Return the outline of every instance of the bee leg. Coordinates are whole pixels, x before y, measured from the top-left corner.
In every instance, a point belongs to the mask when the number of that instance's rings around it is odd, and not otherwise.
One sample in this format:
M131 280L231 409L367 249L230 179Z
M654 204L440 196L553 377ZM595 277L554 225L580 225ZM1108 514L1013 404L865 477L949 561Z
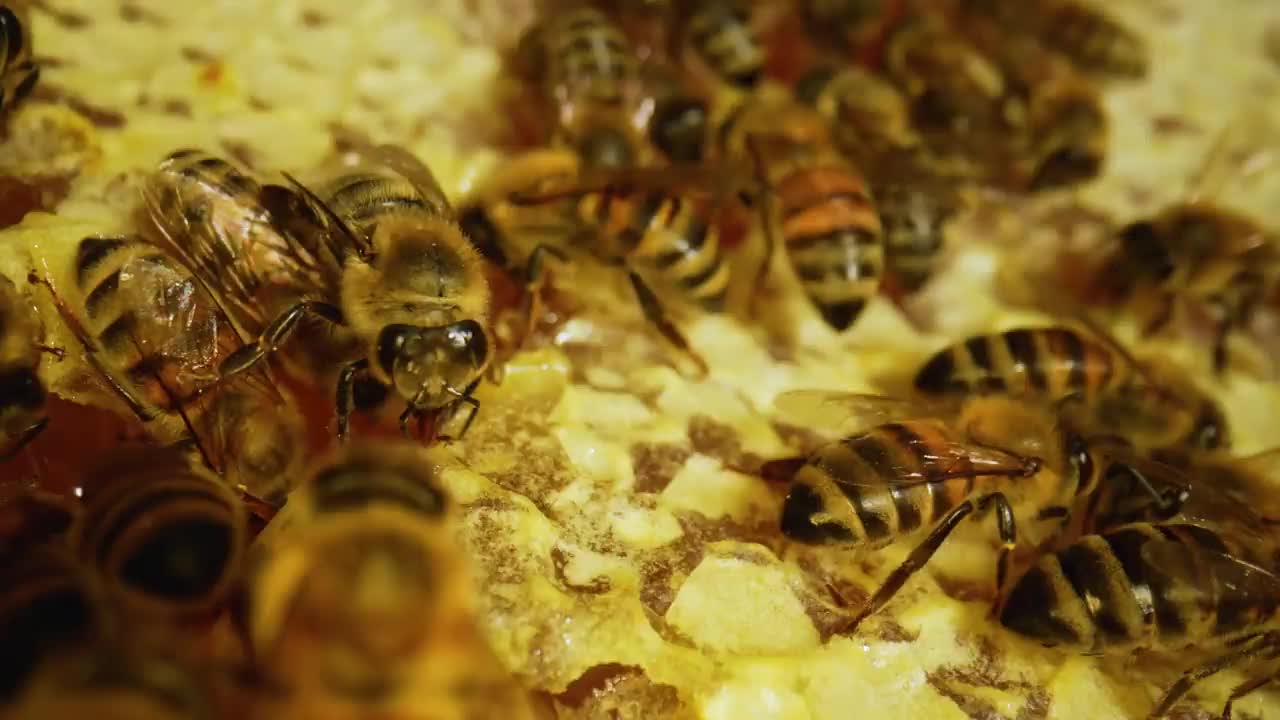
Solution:
M479 377L470 383L463 391L459 392L449 387L449 392L457 397L457 401L453 404L450 419L457 413L460 405L464 404L469 406L469 414L456 438L442 436L438 439L443 441L460 440L466 435L480 408L480 403L472 394L481 381Z
M12 448L0 455L0 462L5 462L14 458L27 446L39 436L48 426L49 420L47 417L41 419L23 431Z
M250 368L269 354L276 351L296 328L301 319L309 314L320 317L334 324L343 324L340 308L328 303L308 300L300 302L285 310L266 327L257 341L243 345L223 360L219 367L220 376L225 378Z
M1152 720L1165 716L1180 699L1198 682L1227 668L1253 658L1269 650L1274 653L1280 640L1280 633L1273 632L1253 636L1245 639L1232 651L1186 671L1162 696L1148 717Z
M668 318L662 305L655 293L634 270L627 269L628 276L646 319L655 326L664 338L694 362L698 369L700 377L705 377L709 371L708 366L703 358L691 348L687 340Z
M532 335L541 310L541 292L545 282L545 258L548 254L561 262L568 262L568 256L556 247L540 244L534 248L528 259L525 271L525 286L528 297L526 316L525 331L516 347L522 346L525 340Z
M338 377L336 397L337 431L337 436L340 443L346 440L349 428L349 421L354 405L355 386L358 376L368 372L369 362L366 357L343 366Z
M928 562L959 523L976 510L985 511L991 504L997 507L999 525L1002 541L1006 547L1002 552L998 573L1003 572L1000 568L1007 564L1007 548L1011 547L1016 537L1012 512L1002 493L993 493L977 499L971 499L953 508L934 527L929 534L891 574L857 614L835 632L841 635L852 631L867 617L879 611L902 587L908 579Z
M1225 703L1222 714L1223 720L1231 720L1234 702L1240 698L1280 679L1280 673L1269 673L1250 679L1234 688ZM1280 644L1271 646L1269 655L1273 658L1280 655Z
M420 412L414 404L410 403L399 417L398 424L402 437L409 438L410 434L408 427L409 420L419 416Z

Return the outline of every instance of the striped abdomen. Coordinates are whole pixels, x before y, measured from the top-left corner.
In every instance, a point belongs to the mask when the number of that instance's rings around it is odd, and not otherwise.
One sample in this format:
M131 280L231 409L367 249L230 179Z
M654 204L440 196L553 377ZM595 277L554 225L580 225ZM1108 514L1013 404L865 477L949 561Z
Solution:
M546 29L545 44L547 67L546 83L552 100L561 106L562 113L572 116L597 109L621 108L624 103L628 85L636 80L637 68L634 53L622 32L602 13L595 9L581 8L556 17ZM565 113L566 106L573 108Z
M371 238L380 220L393 215L399 217L417 215L432 219L453 217L446 199L439 188L421 188L392 170L380 167L367 167L355 172L344 174L316 187L316 193L351 229L367 238Z
M1238 635L1270 621L1280 605L1280 591L1264 582L1272 577L1249 567L1250 557L1220 534L1195 525L1134 523L1100 534L1088 535L1059 552L1042 557L1013 587L1001 610L1001 623L1011 630L1041 642L1092 652L1127 651L1137 648L1173 648Z
M764 49L752 26L749 9L735 0L706 0L699 3L688 19L687 33L690 43L706 64L724 81L747 90L756 85L763 73Z
M143 407L136 408L146 421L166 414L173 415L174 437L160 437L161 441L175 439L180 432L176 411L217 377L217 365L225 354L240 342L233 329L186 269L155 246L127 237L88 237L78 246L74 271L81 304L82 323L97 340L107 364Z
M937 194L902 184L881 187L877 193L877 204L882 224L889 265L896 280L906 291L914 291L923 286L933 275L943 249L945 223L954 212Z
M881 225L866 181L847 165L831 162L802 165L785 173L774 185L781 217L781 232L790 262L806 294L830 326L839 331L850 327L866 304L878 292L885 261Z
M606 247L596 249L606 255L618 255L654 269L669 283L683 292L687 297L711 311L722 307L730 277L730 270L722 254L718 229L710 217L711 207L690 198L674 194L647 192L622 196L610 194L593 193L583 198L579 207L580 215L588 225L599 228L599 239Z
M922 420L886 424L822 447L796 472L783 509L781 527L785 535L802 542L881 546L919 529L930 527L946 513L970 497L976 487L990 476L977 474L974 463L990 470L1000 467L1012 474L1025 467L1021 458L975 446L958 451L954 435L943 422Z
M999 393L1054 398L1080 393L1091 401L1121 385L1128 379L1127 369L1109 348L1068 328L1047 327L1043 328L1022 328L994 334L975 336L937 352L918 372L915 381L916 390L933 395L956 393Z
M239 566L246 544L246 521L241 501L228 486L208 474L190 468L182 456L153 451L107 468L87 490L84 513L73 537L80 556L100 574L107 589L136 608L172 617L193 617L214 609L227 598L238 576Z

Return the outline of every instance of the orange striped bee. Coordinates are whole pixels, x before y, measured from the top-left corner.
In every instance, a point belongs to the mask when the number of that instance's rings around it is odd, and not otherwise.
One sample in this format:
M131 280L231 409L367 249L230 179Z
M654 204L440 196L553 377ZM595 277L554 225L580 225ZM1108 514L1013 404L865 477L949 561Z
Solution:
M1018 328L998 333L974 336L939 351L920 368L915 377L915 388L924 395L937 397L989 393L1000 393L1052 402L1074 397L1089 411L1091 421L1133 438L1142 437L1149 446L1182 445L1210 449L1229 447L1229 433L1222 407L1170 368L1158 370L1139 362L1114 341L1097 339L1065 326L1031 328Z
M24 0L10 1L0 4L0 117L9 111L30 94L39 78L39 68L32 60L30 25Z
M809 300L831 328L839 332L851 327L869 300L878 293L886 261L882 226L869 185L861 173L832 143L827 122L814 110L795 102L748 102L739 106L719 130L719 148L723 160L755 165L764 199L760 202L761 221L767 243L766 258L760 280L767 271L772 258L775 233L780 236L788 260Z
M714 196L702 190L689 190L690 184L662 170L592 171L570 153L553 150L527 153L501 169L500 182L488 192L489 198L462 211L472 226L484 226L477 234L500 233L510 245L516 236L539 243L529 256L530 287L538 286L543 259L549 254L566 260L574 252L584 253L605 264L624 268L647 320L672 344L705 371L705 365L668 318L661 301L646 279L654 278L662 289L674 292L708 311L721 310L730 281L730 268L723 255Z
M826 444L807 457L771 461L764 470L766 476L791 479L779 522L784 535L799 542L853 548L875 548L928 529L928 534L846 625L847 631L883 607L930 558L966 516L981 519L994 515L1001 542L996 574L997 592L1006 588L1013 550L1020 545L1032 548L1063 533L1078 512L1108 513L1110 517L1164 518L1174 507L1182 488L1154 488L1139 474L1129 474L1122 490L1135 498L1114 496L1122 489L1105 487L1117 461L1132 457L1128 448L1098 441L1081 433L1045 406L1006 396L978 396L966 399L957 410L874 396L798 391L779 396L776 406L812 427L840 427L849 415L872 426ZM1104 501L1094 498L1101 491L1110 495Z

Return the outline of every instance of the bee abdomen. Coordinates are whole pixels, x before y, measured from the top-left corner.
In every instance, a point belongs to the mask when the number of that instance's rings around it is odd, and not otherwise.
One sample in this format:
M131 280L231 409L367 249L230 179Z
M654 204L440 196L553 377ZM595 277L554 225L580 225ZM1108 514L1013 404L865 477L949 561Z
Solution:
M763 72L764 51L751 26L751 21L748 10L732 0L712 0L701 4L689 19L689 36L694 46L716 73L738 87L747 88L753 87L759 80Z
M428 516L438 516L444 511L445 499L440 490L422 482L420 477L410 473L396 472L394 467L356 461L338 465L312 478L310 496L318 513L355 510L375 504L395 506L413 513Z
M708 309L718 309L723 302L729 282L729 268L722 257L718 231L700 213L701 208L679 196L670 196L657 203L643 203L636 216L636 224L642 227L638 231L638 240L630 252L636 257L647 259L673 284L685 292L688 297Z
M625 36L598 10L584 8L562 17L549 36L551 68L549 83L553 88L560 86L571 101L584 102L590 105L619 106L623 101L623 84L635 71L632 55Z
M1079 392L1091 399L1112 388L1119 378L1116 358L1106 347L1084 338L1068 328L1020 328L1001 333L975 336L942 350L929 359L916 374L915 385L918 390L930 394L1000 392L1011 394L1058 398Z
M956 471L954 456L944 461L929 449L944 439L944 430L931 422L890 423L821 448L796 474L793 486L785 502L782 517L783 532L794 539L809 542L879 546L930 525L971 494L977 478ZM903 471L913 472L912 480L904 482Z
M865 183L847 168L817 167L790 173L777 185L782 213L782 233L792 265L807 295L834 329L842 331L851 325L867 302L877 293L884 264L881 226Z

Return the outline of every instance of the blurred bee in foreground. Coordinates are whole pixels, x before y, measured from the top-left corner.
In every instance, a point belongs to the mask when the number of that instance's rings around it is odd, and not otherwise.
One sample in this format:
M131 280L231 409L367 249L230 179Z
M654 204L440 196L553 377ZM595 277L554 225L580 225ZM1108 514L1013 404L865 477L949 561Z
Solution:
M59 536L51 543L24 548L22 552L9 555L0 573L3 583L0 593L0 640L6 649L0 656L0 701L11 701L24 687L34 671L52 659L67 653L73 653L96 640L103 628L102 603L88 573L72 555L58 546Z
M885 264L883 229L867 179L832 143L828 124L815 110L788 99L777 102L750 100L740 106L719 130L719 150L723 162L755 168L761 197L757 198L766 250L757 285L764 280L772 263L776 236L780 236L788 260L807 298L831 328L839 332L851 327L869 300L878 293Z
M431 171L401 147L359 144L310 189L289 177L291 187L268 185L259 192L283 238L266 270L279 277L273 283L294 293L282 311L270 318L247 296L239 303L245 310L259 309L254 319L262 329L256 340L236 350L218 365L223 378L245 372L282 347L304 318L314 318L350 332L355 346L337 377L337 437L346 438L358 380L369 380L395 391L408 405L399 422L405 435L409 419L431 411L447 411L446 419L464 404L471 409L461 431L465 433L480 405L472 395L490 361L492 352L488 328L490 293L482 255L459 227L452 208ZM229 281L218 286L224 294L243 292L228 284L234 274L252 272L255 255L242 253L210 274ZM197 258L219 258L236 251L218 242Z
M29 20L24 1L0 3L0 118L30 94L39 78L39 67L32 62L31 40Z
M765 466L766 475L791 479L780 520L783 534L803 543L874 549L928 528L929 533L843 628L847 632L882 608L931 557L965 517L983 519L994 513L1001 543L996 572L997 597L1007 584L1016 547L1035 548L1059 534L1078 509L1136 512L1134 502L1098 502L1093 495L1114 490L1102 485L1113 464L1112 448L1075 430L1048 407L1004 395L971 397L947 416L944 408L874 396L798 391L779 396L777 407L815 427L839 427L851 416L866 428L822 446L808 457L773 461ZM1143 500L1153 516L1166 511L1176 494L1151 489ZM1118 446L1116 458L1128 451Z
M215 720L220 716L210 693L190 668L170 657L140 649L122 647L114 643L101 643L83 652L60 658L43 666L35 675L11 708L12 715L0 711L0 717L28 720L57 720L61 718L93 717L102 720Z
M280 515L288 530L262 536L255 546L247 598L247 629L254 658L262 672L304 695L318 694L358 703L420 703L438 717L529 718L522 691L489 650L476 623L471 587L463 557L448 525L446 500L438 486L439 467L419 446L399 445L348 445L339 455L316 467Z
M127 409L141 421L152 440L163 446L183 444L232 484L257 497L279 501L287 489L303 449L302 422L292 398L260 369L228 383L219 380L218 363L231 357L244 344L221 308L187 267L161 249L134 236L90 237L79 242L72 266L60 275L69 279L55 283L49 267L33 279L47 286L68 330L81 342L89 365Z
M1073 398L1087 411L1088 422L1100 432L1112 432L1137 440L1146 447L1185 446L1208 449L1229 447L1229 432L1223 410L1214 400L1198 390L1189 380L1166 369L1163 373L1135 359L1109 336L1098 339L1068 327L1052 326L1033 328L1017 328L998 333L974 336L938 351L916 373L914 388L926 396L939 397L999 393L1051 403Z
M222 608L238 580L247 540L245 508L239 497L224 483L179 452L147 449L120 453L103 461L84 483L84 510L72 531L72 543L85 562L98 576L106 595L128 611L150 620L161 618L174 621L207 620Z
M722 309L732 276L722 251L718 218L722 202L706 189L693 188L693 182L662 170L593 171L582 167L572 154L555 150L529 153L509 163L484 200L465 214L474 222L480 219L501 234L506 245L537 243L529 256L527 281L534 299L547 255L567 261L573 252L584 252L606 266L622 267L628 278L646 319L705 375L707 366L668 317L665 308L646 277L657 279L660 289L672 291L710 312Z
M0 461L12 458L34 439L47 426L48 420L44 415L46 392L38 374L42 353L56 353L60 358L62 351L49 348L38 342L41 330L34 308L7 278L0 277Z
M634 113L641 112L639 70L629 42L620 29L603 13L593 8L582 6L555 13L528 30L521 40L515 55L516 73L542 87L543 101L556 117L557 140L575 149L586 165L600 167L623 167L635 164L639 145L636 129L640 124Z

